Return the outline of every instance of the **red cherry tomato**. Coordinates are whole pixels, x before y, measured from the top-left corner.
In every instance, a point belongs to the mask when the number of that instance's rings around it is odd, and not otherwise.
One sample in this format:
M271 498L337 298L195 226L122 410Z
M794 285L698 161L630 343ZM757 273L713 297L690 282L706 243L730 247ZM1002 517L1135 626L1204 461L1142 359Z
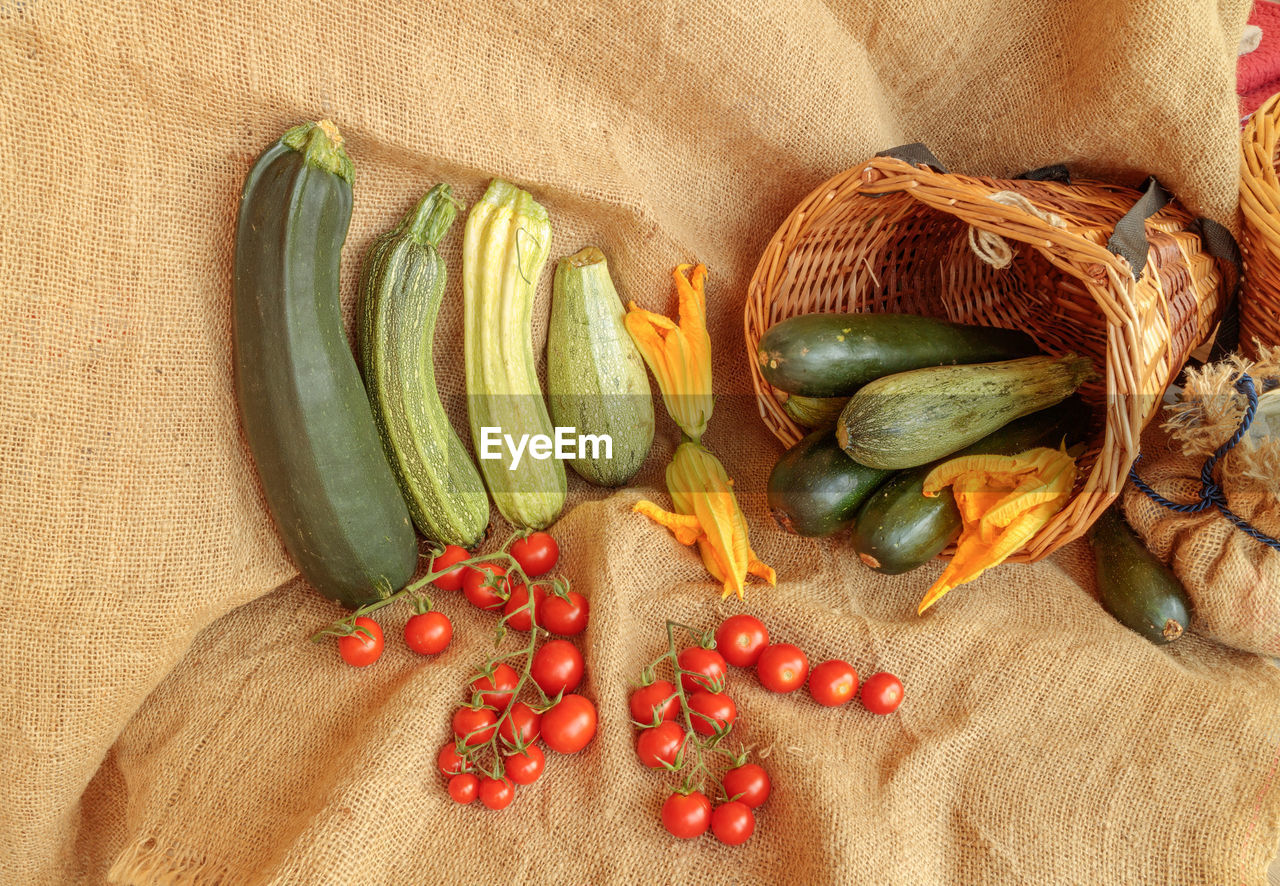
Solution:
M589 606L587 599L579 592L569 591L566 598L551 594L541 603L539 613L542 626L552 633L564 636L570 636L578 634L585 630L588 622Z
M542 750L536 745L530 745L521 752L513 753L505 757L504 763L505 773L508 778L517 785L526 785L531 784L539 778L545 769L545 756Z
M547 593L542 586L534 586L532 616L526 607L529 601L529 591L525 584L519 584L513 588L502 612L507 616L506 623L511 629L528 632L534 624L541 624L541 613Z
M459 747L472 748L487 742L494 736L496 721L495 713L487 709L463 707L456 710L452 718L452 726Z
M520 566L527 578L535 578L548 572L556 565L559 555L558 543L545 531L536 531L524 538L517 539L511 546L510 553Z
M564 754L574 753L585 747L595 737L597 726L597 712L594 705L581 695L568 694L558 703L543 714L541 725L542 740L551 750Z
M747 614L740 614L729 617L721 624L715 634L716 648L728 664L740 667L750 667L755 665L769 641L767 629L759 619Z
M407 646L414 652L424 655L433 655L442 652L449 644L453 635L452 623L444 613L435 610L417 614L410 617L404 628L404 639Z
M701 689L691 694L686 700L691 712L691 719L695 732L702 735L710 735L723 730L736 720L736 705L727 693L713 693Z
M448 792L454 801L464 805L472 803L477 797L479 786L479 779L472 773L456 774L450 778L448 784Z
M758 807L764 803L770 793L771 785L769 777L762 766L752 763L747 763L727 771L722 780L724 788L730 799L735 799L752 808Z
M688 794L672 793L662 805L661 817L664 828L675 837L689 839L699 836L707 830L711 817L711 803L701 792L694 791Z
M470 763L458 754L455 742L451 741L443 746L438 755L438 765L441 773L447 777L470 771L472 767Z
M636 751L641 763L648 768L661 769L669 765L673 765L686 739L686 733L679 725L671 721L664 721L655 727L642 730L637 740Z
M797 647L791 644L772 644L763 651L757 664L757 675L762 685L771 691L781 693L791 692L803 685L808 675L809 663L806 655Z
M658 680L648 686L642 687L633 692L630 698L630 711L632 719L639 724L647 726L652 725L658 712L661 711L660 719L664 721L674 721L679 711L679 704L674 685L664 680Z
M540 688L549 696L553 697L562 691L570 692L579 686L583 676L584 664L581 654L573 644L566 640L555 639L546 642L535 652L531 665L530 675Z
M447 545L441 554L433 559L430 568L431 573L446 569L454 564L471 558L471 554L462 547L455 545ZM469 571L469 567L459 567L448 571L434 580L432 584L439 589L449 591L456 591L462 589L465 572Z
M716 838L726 845L741 845L754 833L755 823L754 814L748 806L740 802L727 802L716 808L711 815L711 829Z
M480 798L483 805L492 810L501 810L510 805L514 798L515 791L512 783L508 778L498 779L483 777L480 782L479 791Z
M490 562L485 562L467 568L463 581L463 591L468 601L479 608L487 610L502 609L510 590L509 580L502 579L506 574L505 568Z
M681 668L692 673L682 674L681 679L682 687L686 693L704 689L715 691L723 686L728 673L725 660L716 650L699 647L689 647L679 653L677 660Z
M527 704L517 701L512 706L506 717L499 725L499 735L514 747L516 743L516 735L520 736L521 743L527 745L537 741L540 734L541 715L536 712Z
M368 634L360 631L340 637L338 641L338 651L346 663L354 667L361 668L371 665L379 659L384 647L384 638L380 626L369 617L361 616L355 619L355 627L367 629Z
M861 695L862 703L867 710L877 714L890 714L898 708L904 697L904 689L900 680L892 674L881 672L868 677L863 685Z
M858 688L858 676L854 668L843 660L829 660L813 668L808 680L810 693L814 700L822 705L831 707L843 705L854 697Z
M470 685L472 692L480 692L483 704L493 707L500 711L505 710L518 683L519 678L512 666L500 662L494 669L492 675L476 677Z

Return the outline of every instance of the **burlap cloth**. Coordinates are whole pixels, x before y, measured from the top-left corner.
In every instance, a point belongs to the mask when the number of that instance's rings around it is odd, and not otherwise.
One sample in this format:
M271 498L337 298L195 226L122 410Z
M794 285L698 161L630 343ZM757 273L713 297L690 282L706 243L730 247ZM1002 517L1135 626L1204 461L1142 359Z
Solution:
M827 5L817 2L642 4L437 3L378 11L364 4L82 3L0 0L0 112L5 178L0 200L4 348L0 475L3 594L0 880L7 883L832 882L859 883L1260 883L1279 839L1280 668L1192 636L1161 650L1115 624L1094 602L1089 556L1077 546L1040 565L999 569L920 620L913 606L937 572L883 579L861 568L845 544L790 539L769 525L759 490L779 447L757 420L747 389L741 315L744 288L763 245L789 209L821 180L890 145L925 139L953 168L1000 174L1058 161L1132 183L1151 170L1195 209L1229 221L1237 187L1232 59L1248 4L1161 0L1116 4L1053 0ZM904 678L909 699L888 719L764 693L747 674L733 675L743 738L766 753L775 789L747 846L674 842L657 823L668 780L637 765L624 699L643 662L660 652L665 618L709 626L729 611L693 554L628 508L642 494L666 501L661 479L673 432L665 417L638 486L611 496L573 481L570 507L557 527L568 577L593 600L585 686L603 717L597 741L574 759L552 757L547 774L503 814L451 804L433 765L467 674L483 655L490 625L456 596L441 602L458 627L453 646L435 661L414 658L397 639L407 609L386 612L387 655L361 672L306 639L338 611L299 583L273 532L238 425L229 359L229 269L239 188L253 158L288 126L324 114L343 127L357 171L355 215L344 258L344 305L350 313L359 256L434 181L448 180L468 202L497 174L531 187L552 213L555 258L596 242L606 249L622 295L669 310L669 266L691 258L707 262L718 403L708 439L737 480L758 552L779 571L776 590L753 584L746 606L814 658L847 657L864 675L884 667ZM444 247L454 277L439 328L439 379L457 421L461 386L457 230ZM543 341L550 273L543 278L535 337Z

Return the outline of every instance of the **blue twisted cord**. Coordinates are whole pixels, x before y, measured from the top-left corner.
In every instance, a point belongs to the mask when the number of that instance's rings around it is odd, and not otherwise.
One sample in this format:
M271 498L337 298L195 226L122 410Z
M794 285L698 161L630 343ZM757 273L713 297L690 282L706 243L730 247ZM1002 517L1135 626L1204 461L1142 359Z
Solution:
M1218 462L1243 439L1254 419L1258 403L1258 395L1252 378L1246 373L1241 373L1235 384L1236 388L1247 397L1248 404L1240 425L1236 432L1206 460L1201 470L1201 488L1198 501L1183 504L1175 503L1158 494L1152 487L1140 479L1136 471L1136 464L1143 457L1139 454L1129 472L1129 478L1137 488L1158 504L1172 511L1180 513L1197 513L1207 509L1211 505L1216 507L1225 518L1239 529L1259 541L1280 551L1280 541L1259 531L1248 522L1231 511L1222 488L1214 479L1214 471Z

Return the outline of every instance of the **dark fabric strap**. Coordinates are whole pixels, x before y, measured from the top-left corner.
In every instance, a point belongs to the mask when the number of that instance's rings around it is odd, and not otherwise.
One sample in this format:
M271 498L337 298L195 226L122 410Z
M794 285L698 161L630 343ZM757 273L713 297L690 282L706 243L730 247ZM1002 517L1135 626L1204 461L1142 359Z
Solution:
M940 173L947 174L948 170L923 143L911 143L880 152L875 156L883 156L901 160L913 166L924 165L928 166Z
M1236 282L1228 296L1222 319L1218 328L1208 360L1215 363L1238 349L1240 335L1239 310L1239 293L1243 279L1243 267L1241 254L1237 242L1228 229L1219 223L1208 218L1199 218L1198 223L1201 239L1208 253L1221 261L1230 262L1236 270Z
M1145 229L1145 221L1170 202L1171 196L1153 175L1147 179L1143 189L1144 193L1116 225L1107 243L1107 249L1128 261L1135 279L1140 279L1147 263L1148 245Z

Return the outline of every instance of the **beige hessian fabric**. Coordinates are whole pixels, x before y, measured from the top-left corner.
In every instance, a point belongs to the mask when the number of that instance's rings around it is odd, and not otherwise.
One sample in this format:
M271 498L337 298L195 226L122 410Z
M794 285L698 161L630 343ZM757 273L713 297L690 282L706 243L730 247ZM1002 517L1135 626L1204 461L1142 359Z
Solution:
M953 167L998 174L1058 161L1131 183L1153 171L1194 208L1229 221L1236 190L1234 51L1247 10L1243 0L832 4L787 0L661 4L424 3L414 10L365 4L94 3L0 0L0 116L6 185L0 191L4 408L0 412L0 521L4 562L0 787L0 881L27 883L815 882L916 883L1259 883L1279 840L1280 669L1193 636L1165 651L1116 625L1093 602L1090 560L1077 546L1038 566L1002 568L918 619L913 607L939 567L891 580L861 569L845 544L794 540L769 526L760 489L779 448L760 426L747 392L740 304L757 256L785 213L820 181L887 146L924 139ZM355 215L344 258L344 306L350 315L359 256L434 181L449 180L471 202L494 174L525 184L551 211L555 257L597 242L608 252L621 294L669 310L669 266L692 258L707 262L718 403L708 439L737 481L758 551L780 574L776 590L753 583L746 607L818 661L833 656L903 677L909 699L888 719L764 693L749 675L733 674L743 739L765 751L776 789L746 847L675 843L656 823L666 781L636 764L625 704L628 683L661 647L666 617L706 626L744 606L721 601L694 555L628 509L642 494L666 502L661 479L674 432L666 420L635 489L609 496L578 483L558 527L568 577L592 599L592 625L582 642L602 720L598 740L574 759L552 757L547 775L502 815L450 804L433 764L467 675L484 654L488 623L456 596L440 602L458 626L453 646L434 662L413 658L397 639L407 610L386 611L387 655L362 673L306 639L338 611L299 583L274 534L239 430L230 369L230 262L239 187L255 156L289 126L324 114L343 127L357 170ZM439 379L460 428L459 225L444 247L454 278L439 326ZM543 344L549 273L539 294L536 344Z

